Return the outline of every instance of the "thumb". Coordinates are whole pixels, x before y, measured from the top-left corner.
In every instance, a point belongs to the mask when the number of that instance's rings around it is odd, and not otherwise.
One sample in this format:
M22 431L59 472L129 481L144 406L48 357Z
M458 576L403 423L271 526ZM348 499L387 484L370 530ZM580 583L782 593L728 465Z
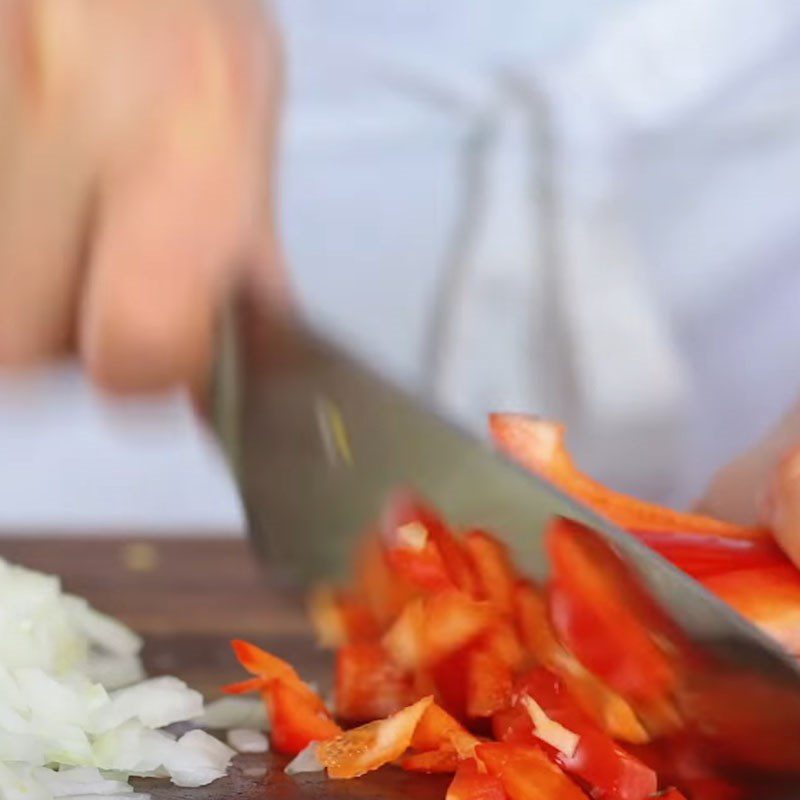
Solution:
M723 468L714 476L705 494L696 507L699 512L742 525L764 525L772 530L777 541L794 562L800 566L800 403L798 403L764 439Z

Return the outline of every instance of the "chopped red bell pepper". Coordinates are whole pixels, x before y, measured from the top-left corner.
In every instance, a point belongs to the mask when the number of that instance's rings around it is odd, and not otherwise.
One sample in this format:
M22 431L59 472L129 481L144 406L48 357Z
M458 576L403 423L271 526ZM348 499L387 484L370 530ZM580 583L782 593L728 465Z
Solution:
M341 733L341 728L333 721L325 710L312 703L292 685L286 683L281 680L274 680L266 687L265 694L271 725L271 738L274 749L284 754L295 755L304 749L312 742L326 740Z
M459 590L449 590L430 595L408 604L396 622L384 637L384 645L399 665L411 669L436 663L464 647L483 633L496 618L496 613L489 603L474 600Z
M714 576L703 581L706 586L793 654L800 657L800 573L795 566L787 565L778 567L754 569Z
M546 539L554 574L550 590L550 614L555 630L567 649L590 670L632 702L663 702L671 693L676 681L674 666L652 634L651 629L662 622L647 595L634 585L628 572L610 548L576 522L560 519L552 524Z
M686 573L700 580L728 572L749 569L785 566L790 564L789 560L771 538L763 537L746 538L708 534L701 535L676 531L641 531L629 529L634 536Z
M344 646L337 651L335 692L337 713L340 718L352 723L361 723L384 717L401 709L418 699L412 678L394 662L380 644L363 643Z
M486 651L491 652L511 669L516 670L520 669L529 658L526 654L516 629L511 620L506 618L498 618L477 641L477 647Z
M478 743L478 739L468 732L459 722L436 703L431 703L415 729L411 744L412 748L419 751L431 751L445 749L455 750L463 759L472 755L475 747Z
M434 591L456 588L471 594L475 589L475 579L469 562L461 546L438 515L418 498L409 492L396 492L386 505L382 519L381 532L389 564L399 575L423 590Z
M226 692L232 694L244 693L264 689L274 680L279 680L292 688L312 705L318 708L324 708L324 704L315 692L303 681L299 675L289 663L275 656L248 642L241 640L235 640L231 643L235 654L241 665L249 672L257 676L255 680L248 681L226 687Z
M498 740L524 744L539 744L564 771L591 786L593 796L607 800L643 800L657 790L657 777L655 771L626 751L584 715L560 679L545 669L539 668L529 672L518 681L514 690L516 701L493 718L493 729ZM566 753L555 749L536 735L532 718L523 701L526 695L534 699L550 719L579 737L577 747L573 753Z
M334 649L350 643L365 641L373 641L380 635L379 627L369 608L363 603L346 593L323 586L314 591L309 601L309 614L317 635L318 644L325 648Z
M566 492L590 506L622 527L630 530L706 534L752 539L769 538L768 532L761 528L745 528L708 517L680 512L634 498L611 490L580 472L573 462L564 444L564 426L531 416L519 414L495 414L490 416L490 429L498 447L529 470L552 481Z
M490 774L500 779L504 789L510 800L586 800L586 796L542 750L537 747L502 743L483 743L476 748L477 759L484 764Z
M317 751L317 756L321 764L326 767L329 778L344 779L357 777L400 758L410 745L418 723L432 702L432 697L426 697L388 717L345 732L320 744Z
M536 661L558 675L566 684L582 711L613 737L627 742L642 743L648 740L648 735L629 703L583 667L560 643L553 629L546 602L539 589L529 581L519 581L515 590L515 616L523 645Z
M475 648L468 654L466 680L466 713L469 718L489 718L508 703L513 685L513 675L509 666L493 652Z
M464 537L464 546L469 557L474 572L477 576L477 589L479 598L490 602L502 613L512 615L514 608L514 592L517 576L509 555L508 548L493 536L483 531L471 531Z
M501 780L493 775L480 770L475 760L471 759L460 763L453 780L449 786L445 800L508 800L508 796L505 791Z

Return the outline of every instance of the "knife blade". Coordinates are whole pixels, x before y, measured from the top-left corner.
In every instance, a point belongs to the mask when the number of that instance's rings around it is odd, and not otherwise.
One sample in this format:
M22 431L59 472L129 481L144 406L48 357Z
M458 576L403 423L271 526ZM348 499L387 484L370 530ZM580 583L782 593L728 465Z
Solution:
M583 522L616 556L694 650L689 703L682 710L687 724L700 729L721 753L726 747L723 719L714 720L708 708L736 710L736 721L762 743L755 764L737 750L736 763L757 775L763 798L764 774L794 788L800 785L800 746L788 745L800 727L800 670L786 652L697 583L617 527L543 479L530 474L429 409L358 360L345 349L298 320L251 309L228 328L225 380L218 384L217 427L231 458L248 518L250 537L264 558L294 578L306 582L344 578L352 548L377 517L386 498L398 488L414 488L456 526L484 528L503 538L521 569L539 581L547 578L549 567L543 541L546 524L556 516ZM703 708L704 717L692 719L693 709Z

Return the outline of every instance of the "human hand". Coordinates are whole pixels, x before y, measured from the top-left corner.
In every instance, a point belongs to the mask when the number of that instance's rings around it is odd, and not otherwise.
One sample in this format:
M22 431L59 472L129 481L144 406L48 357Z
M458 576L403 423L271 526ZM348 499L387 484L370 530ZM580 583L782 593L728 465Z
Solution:
M759 443L718 472L699 505L699 510L719 518L746 525L762 524L771 528L779 544L794 562L800 567L800 403L798 403L773 431Z
M276 27L256 0L0 0L0 366L24 367L77 351L94 380L113 392L154 391L202 382L210 360L217 314L228 294L248 276L269 285L280 282L271 193L272 162L280 88L280 42Z

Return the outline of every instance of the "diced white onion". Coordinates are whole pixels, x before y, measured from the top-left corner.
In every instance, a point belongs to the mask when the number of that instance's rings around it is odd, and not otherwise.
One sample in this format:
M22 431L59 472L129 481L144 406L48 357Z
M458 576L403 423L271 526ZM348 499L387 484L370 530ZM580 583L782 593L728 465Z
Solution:
M223 697L206 705L203 714L195 720L196 724L203 728L215 730L229 730L235 728L247 728L261 730L269 730L269 722L265 706L262 700L258 698L242 697Z
M581 738L575 733L548 717L544 711L530 695L526 694L521 697L522 703L533 723L534 733L539 739L548 744L569 758L574 756Z
M312 742L293 759L285 768L284 772L289 775L319 772L324 769L317 755L318 746L318 742Z
M269 749L269 741L265 735L260 731L251 729L237 729L230 729L227 734L227 742L233 749L240 753L266 753Z

